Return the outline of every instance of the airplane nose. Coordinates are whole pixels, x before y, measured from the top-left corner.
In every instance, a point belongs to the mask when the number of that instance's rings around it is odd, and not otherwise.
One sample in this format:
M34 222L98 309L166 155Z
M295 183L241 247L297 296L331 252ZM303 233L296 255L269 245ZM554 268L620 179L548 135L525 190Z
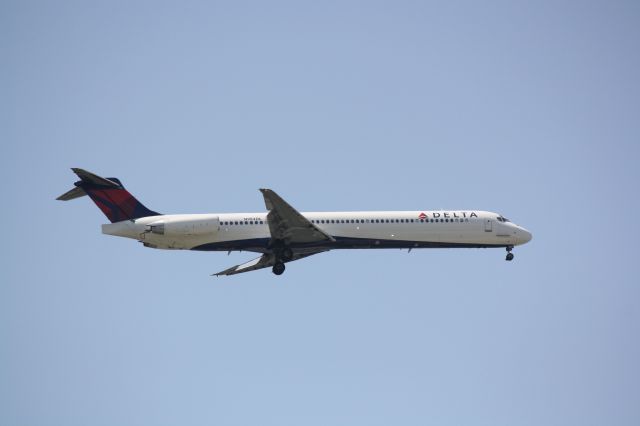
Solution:
M518 234L518 239L520 244L524 244L529 242L532 238L532 234L524 228L520 228Z

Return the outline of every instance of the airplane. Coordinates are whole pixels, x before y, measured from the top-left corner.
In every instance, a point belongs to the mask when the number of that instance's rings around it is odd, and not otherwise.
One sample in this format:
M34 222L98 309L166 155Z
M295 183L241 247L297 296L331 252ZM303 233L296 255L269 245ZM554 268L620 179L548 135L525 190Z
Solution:
M80 168L71 169L81 179L74 183L74 188L59 196L58 200L67 201L88 195L112 223L102 225L102 234L136 239L149 248L207 251L248 251L260 253L260 257L213 274L217 276L233 275L270 267L275 275L281 275L285 270L285 264L316 254L336 249L374 249L391 248L411 250L417 248L506 248L506 261L514 260L512 249L531 240L533 234L499 214L486 211L460 210L315 212L299 212L271 189L261 189L267 212L254 213L162 214L147 208L126 190L119 179L101 177Z

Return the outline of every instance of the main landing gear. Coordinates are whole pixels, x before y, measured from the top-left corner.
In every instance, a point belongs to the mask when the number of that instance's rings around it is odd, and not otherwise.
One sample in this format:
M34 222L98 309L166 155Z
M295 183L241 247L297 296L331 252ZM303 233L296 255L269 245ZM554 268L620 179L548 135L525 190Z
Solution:
M506 257L506 261L512 261L514 257L514 254L511 252L513 248L513 246L507 246L506 249L507 253Z
M285 262L288 262L294 259L294 254L291 248L284 245L283 241L278 241L274 244L273 251L276 258L276 261L272 268L272 272L276 275L280 275L284 273L285 269Z
M275 275L279 275L283 274L286 268L284 263L280 261L278 261L273 265L272 270L272 271Z
M280 258L284 261L289 261L293 259L293 252L291 249L291 248L286 247L281 251L280 256Z

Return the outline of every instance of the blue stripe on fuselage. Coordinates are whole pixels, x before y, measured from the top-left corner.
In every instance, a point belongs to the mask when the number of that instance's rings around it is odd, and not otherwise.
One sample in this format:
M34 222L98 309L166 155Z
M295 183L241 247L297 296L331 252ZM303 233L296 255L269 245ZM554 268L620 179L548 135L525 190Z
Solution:
M293 249L300 248L345 249L408 248L478 248L501 247L507 247L507 244L485 244L463 243L431 242L399 240L371 239L361 238L341 237L335 236L335 242L328 242L301 244L293 244L289 246ZM270 238L259 238L255 239L235 240L219 242L209 243L194 247L190 250L205 251L217 251L240 250L263 252L269 251Z

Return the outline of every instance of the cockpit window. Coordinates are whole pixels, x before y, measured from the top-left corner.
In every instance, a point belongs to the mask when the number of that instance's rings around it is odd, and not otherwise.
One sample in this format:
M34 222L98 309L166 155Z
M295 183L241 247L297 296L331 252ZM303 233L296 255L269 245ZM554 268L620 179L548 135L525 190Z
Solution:
M498 216L497 219L498 221L503 222L510 222L510 220L502 216Z

